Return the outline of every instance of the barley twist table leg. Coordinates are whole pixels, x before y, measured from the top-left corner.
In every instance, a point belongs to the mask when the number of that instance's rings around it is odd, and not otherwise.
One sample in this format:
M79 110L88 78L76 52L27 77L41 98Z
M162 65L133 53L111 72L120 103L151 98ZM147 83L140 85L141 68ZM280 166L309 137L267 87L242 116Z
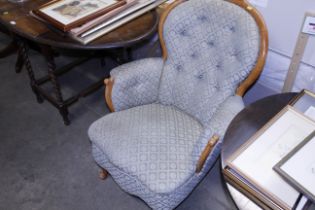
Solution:
M54 59L53 51L52 51L51 47L47 46L41 45L41 51L47 63L48 71L48 75L53 86L53 89L57 105L59 106L57 107L63 119L65 125L69 125L70 123L69 119L68 118L68 109L67 105L64 100L62 94L59 81L58 80L55 70L56 70L56 65Z
M32 67L28 56L28 46L23 40L19 39L18 41L19 49L19 55L22 57L19 59L23 60L20 62L24 63L30 80L30 83L32 90L36 96L38 103L42 103L43 101L43 99L37 89L38 85L36 81Z

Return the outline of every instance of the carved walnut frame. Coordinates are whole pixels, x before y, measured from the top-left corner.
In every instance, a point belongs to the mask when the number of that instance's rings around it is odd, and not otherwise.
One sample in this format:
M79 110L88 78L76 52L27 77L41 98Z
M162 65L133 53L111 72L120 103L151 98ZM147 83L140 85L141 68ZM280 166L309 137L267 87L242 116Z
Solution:
M268 49L268 33L267 28L263 19L256 9L251 6L246 0L230 0L228 1L237 5L245 10L254 18L260 31L260 48L256 65L254 67L246 79L240 84L236 90L236 95L243 97L249 87L251 87L258 78L264 67ZM186 0L177 0L168 6L165 10L161 16L158 29L159 37L160 42L162 50L162 56L165 61L167 58L167 51L165 43L163 36L163 32L164 24L170 12L177 6ZM214 135L208 142L199 159L197 163L196 169L196 173L199 173L202 169L205 162L208 156L215 145L218 141L219 137L220 136ZM106 85L105 94L105 99L108 107L111 112L115 111L112 101L112 90L114 83L114 78L104 79L105 87ZM103 168L99 177L103 178L107 177L107 172Z

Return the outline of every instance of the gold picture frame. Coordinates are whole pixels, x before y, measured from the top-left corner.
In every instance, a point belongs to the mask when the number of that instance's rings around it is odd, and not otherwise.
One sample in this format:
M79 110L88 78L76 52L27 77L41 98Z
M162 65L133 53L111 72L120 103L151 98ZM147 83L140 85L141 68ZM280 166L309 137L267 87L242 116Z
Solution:
M283 178L300 192L315 203L315 158L314 154L315 150L315 131L313 131L307 138L296 147L278 163L274 166L274 170L282 176Z
M120 6L126 4L126 0L88 0L90 1L84 0L55 0L45 4L34 10L32 12L45 20L57 28L65 32L66 32L87 22Z
M288 105L275 116L263 127L257 132L227 160L227 167L224 172L235 185L243 186L244 189L255 198L254 201L261 206L265 205L273 209L281 209L290 210L295 204L300 194L295 189L282 179L280 175L273 170L274 165L275 165L296 146L306 138L315 128L315 122Z
M288 103L297 110L303 113L307 116L314 120L315 120L315 93L312 92L308 90L303 89L293 100Z

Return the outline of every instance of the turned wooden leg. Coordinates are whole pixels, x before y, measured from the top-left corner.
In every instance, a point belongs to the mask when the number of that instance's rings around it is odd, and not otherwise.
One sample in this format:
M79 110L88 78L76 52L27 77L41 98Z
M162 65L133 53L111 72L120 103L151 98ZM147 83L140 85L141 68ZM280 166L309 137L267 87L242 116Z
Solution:
M24 64L26 68L30 81L31 88L35 95L37 99L38 103L43 103L43 99L41 95L38 90L38 84L33 71L29 57L28 53L29 47L25 41L19 38L18 40L19 50L19 54L18 52L20 62Z
M55 95L55 99L54 103L58 105L55 107L57 107L63 119L65 125L69 125L70 121L68 117L68 106L64 99L63 98L59 81L57 77L56 70L56 66L54 58L54 54L52 49L50 46L44 45L40 45L41 51L47 63L47 65L48 75L52 84L54 93Z
M106 170L102 168L99 173L99 178L103 180L105 180L106 179L108 175L108 171L106 171Z

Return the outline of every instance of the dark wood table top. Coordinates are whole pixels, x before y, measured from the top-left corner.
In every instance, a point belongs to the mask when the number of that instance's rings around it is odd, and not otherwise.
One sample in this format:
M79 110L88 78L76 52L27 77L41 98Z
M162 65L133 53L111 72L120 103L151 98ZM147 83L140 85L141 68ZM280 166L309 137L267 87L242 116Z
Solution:
M0 24L4 25L9 30L25 38L36 42L37 43L49 45L55 47L70 49L79 49L86 50L90 49L97 50L101 50L122 47L127 47L135 44L153 35L156 31L158 23L158 17L156 12L154 11L149 12L127 23L113 31L101 37L86 45L81 44L67 37L57 33L51 30L44 24L32 17L29 13L29 11L51 0L29 0L22 3L12 3L6 0L0 0Z
M274 116L284 107L288 104L291 99L297 94L295 93L285 93L283 94L279 94L267 97L257 101L243 109L232 121L227 130L224 139L221 154L222 168L226 167L227 159L243 144L256 132Z

